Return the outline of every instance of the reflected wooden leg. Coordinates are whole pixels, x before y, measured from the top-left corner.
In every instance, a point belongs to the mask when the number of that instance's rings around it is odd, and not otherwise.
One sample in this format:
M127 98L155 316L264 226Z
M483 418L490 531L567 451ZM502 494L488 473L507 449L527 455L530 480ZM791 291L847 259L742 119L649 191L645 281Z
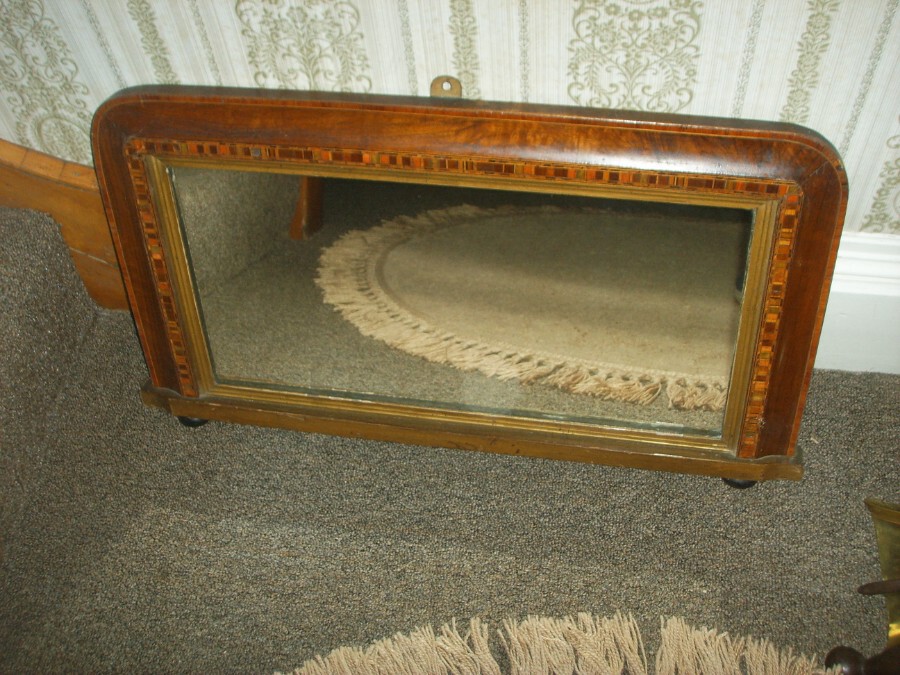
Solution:
M322 225L322 197L323 179L314 177L304 177L300 178L299 196L295 213L290 228L290 238L297 240L307 239L320 229Z

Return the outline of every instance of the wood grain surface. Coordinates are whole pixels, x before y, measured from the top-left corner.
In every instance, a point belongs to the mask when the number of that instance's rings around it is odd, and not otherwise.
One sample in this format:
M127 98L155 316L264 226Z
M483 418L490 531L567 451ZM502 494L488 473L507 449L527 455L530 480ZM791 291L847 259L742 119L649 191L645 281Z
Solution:
M170 390L202 407L205 383L198 381L174 295L144 158L223 162L232 168L245 165L341 175L535 191L619 190L625 196L695 204L726 197L774 205L776 225L747 382L738 436L734 444L734 461L792 457L810 378L847 201L847 180L838 154L826 140L810 130L790 124L589 109L459 100L231 89L159 86L126 90L103 105L94 118L94 155L119 259L156 391ZM690 457L679 458L677 470L700 471L701 459L692 467ZM438 444L451 430L430 429ZM498 444L498 436L482 439L482 450ZM408 423L393 417L394 426ZM672 462L658 458L661 467Z

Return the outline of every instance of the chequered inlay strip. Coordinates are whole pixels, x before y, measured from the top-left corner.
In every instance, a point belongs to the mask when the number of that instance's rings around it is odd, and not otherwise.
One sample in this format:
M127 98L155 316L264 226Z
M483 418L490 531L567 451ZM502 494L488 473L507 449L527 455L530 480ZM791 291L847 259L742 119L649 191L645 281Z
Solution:
M732 194L757 195L774 199L783 197L791 189L791 183L784 181L756 181L691 174L668 174L563 164L471 158L424 154L327 148L298 148L260 145L210 142L135 140L130 145L131 152L161 156L204 158L219 157L237 160L356 166L383 169L415 170L464 175L485 175L569 181L620 186L707 191Z
M152 198L145 165L141 155L131 152L129 156L129 167L146 250L154 278L160 306L166 325L166 332L175 364L182 394L186 396L198 396L198 390L192 368L188 356L188 352L179 320L174 293L158 226L158 219Z
M334 148L291 147L230 143L134 139L127 146L145 236L173 354L176 360L180 382L186 395L196 395L197 387L186 353L185 341L179 326L174 297L156 222L143 160L144 155L200 159L215 157L246 162L281 162L287 166L315 164L442 173L446 174L503 176L514 179L561 181L600 185L720 194L737 194L782 201L764 303L763 318L758 337L751 377L750 394L738 449L739 457L751 457L755 455L772 366L772 355L780 327L783 301L801 198L795 185L788 181L771 181L689 174L669 174L564 164L460 157L414 153Z
M802 199L798 192L792 192L784 198L781 206L777 231L770 262L769 275L762 314L754 366L750 382L748 403L739 443L738 456L748 458L755 456L773 362L773 353L780 326L789 269L793 251L797 223Z

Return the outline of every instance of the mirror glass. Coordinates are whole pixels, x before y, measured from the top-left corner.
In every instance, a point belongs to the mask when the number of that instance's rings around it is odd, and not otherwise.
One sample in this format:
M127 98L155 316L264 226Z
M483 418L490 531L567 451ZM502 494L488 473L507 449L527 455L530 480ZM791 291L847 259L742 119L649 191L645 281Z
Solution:
M581 421L667 433L721 437L739 326L748 249L753 227L753 210L639 201L244 171L177 165L168 169L215 381L357 400L383 401L549 420Z

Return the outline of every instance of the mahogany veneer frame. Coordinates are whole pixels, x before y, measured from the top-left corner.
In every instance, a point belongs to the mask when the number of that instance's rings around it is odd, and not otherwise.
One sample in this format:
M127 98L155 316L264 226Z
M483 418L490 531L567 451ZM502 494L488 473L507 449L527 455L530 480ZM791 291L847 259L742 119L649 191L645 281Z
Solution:
M846 208L847 180L838 154L823 137L796 125L589 109L401 97L190 87L152 86L122 91L97 110L92 131L95 165L115 247L150 374L143 400L180 416L233 421L408 442L715 475L740 479L799 478L803 470L794 451ZM175 217L164 166L175 163L297 173L307 185L309 176L339 176L755 208L756 228L748 266L756 292L747 292L723 438L717 442L634 430L530 421L492 415L292 394L224 385L214 380L191 293L184 251L168 244L165 231ZM312 211L301 203L298 214Z

